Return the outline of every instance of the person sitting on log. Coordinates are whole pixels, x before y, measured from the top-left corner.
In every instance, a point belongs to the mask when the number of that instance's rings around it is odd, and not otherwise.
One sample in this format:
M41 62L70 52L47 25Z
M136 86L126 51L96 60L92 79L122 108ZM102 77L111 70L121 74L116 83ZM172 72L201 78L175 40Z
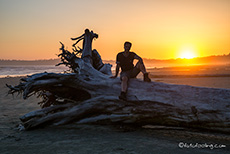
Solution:
M117 54L116 61L116 72L115 76L111 76L111 78L116 78L118 75L120 67L121 67L120 80L121 78L121 93L119 97L119 99L124 100L128 99L126 97L128 85L128 82L130 78L136 78L137 75L141 72L143 73L144 77L143 81L144 80L146 82L151 82L151 80L149 77L144 64L142 58L140 57L135 53L130 51L132 44L131 42L125 42L124 45L124 51ZM136 65L134 67L133 60L135 59L139 60L138 61Z

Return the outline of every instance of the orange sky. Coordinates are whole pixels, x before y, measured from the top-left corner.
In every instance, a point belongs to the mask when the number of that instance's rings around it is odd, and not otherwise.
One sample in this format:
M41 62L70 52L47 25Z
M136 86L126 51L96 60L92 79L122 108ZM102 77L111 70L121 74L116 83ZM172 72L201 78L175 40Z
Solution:
M86 27L99 34L99 38L93 42L93 47L99 51L103 59L115 59L117 53L123 50L123 43L128 40L133 43L132 51L136 52L140 56L144 58L164 59L179 58L183 52L190 51L196 56L205 56L226 54L230 53L230 0L115 0L65 0L0 0L0 59L20 59L27 60L57 58L58 50L60 46L59 41L62 41L71 51L71 46L74 42L70 40L70 37L80 36Z

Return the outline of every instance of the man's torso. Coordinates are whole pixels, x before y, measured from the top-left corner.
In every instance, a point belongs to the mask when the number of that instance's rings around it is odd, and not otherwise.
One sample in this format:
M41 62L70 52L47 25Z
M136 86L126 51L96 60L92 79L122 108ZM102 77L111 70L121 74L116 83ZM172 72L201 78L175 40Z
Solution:
M120 64L122 72L123 71L127 71L133 69L134 67L133 61L136 54L133 52L129 52L128 56L126 56L125 57L124 52L120 52L119 54L118 52L117 59L116 61L118 61L116 62Z

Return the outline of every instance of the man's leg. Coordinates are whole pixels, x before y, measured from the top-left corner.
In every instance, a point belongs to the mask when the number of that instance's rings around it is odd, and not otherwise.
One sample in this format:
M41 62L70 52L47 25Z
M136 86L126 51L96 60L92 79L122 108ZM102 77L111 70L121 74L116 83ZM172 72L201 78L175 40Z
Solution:
M124 76L120 79L122 79L121 84L121 92L125 92L126 94L127 90L128 82L128 77L126 76Z
M137 67L143 74L147 73L146 70L144 63L138 62L135 67Z
M135 67L139 69L143 74L144 76L144 81L147 82L151 82L151 79L149 77L147 71L146 73L146 69L145 66L143 62L141 63L142 62L138 62Z
M126 96L128 84L128 77L127 76L123 76L122 78L121 76L121 93L119 97L119 99L126 100Z

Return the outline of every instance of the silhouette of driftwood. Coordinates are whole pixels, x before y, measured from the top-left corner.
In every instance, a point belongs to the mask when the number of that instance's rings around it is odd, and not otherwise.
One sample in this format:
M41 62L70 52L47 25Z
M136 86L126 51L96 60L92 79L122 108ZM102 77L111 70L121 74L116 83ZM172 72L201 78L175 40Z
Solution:
M136 126L153 125L158 125L195 128L200 128L230 132L230 116L229 112L230 106L230 89L220 89L196 87L181 85L173 85L156 82L147 83L137 79L131 79L129 83L128 96L128 100L124 101L117 99L120 92L120 78L111 79L109 74L111 74L111 66L108 64L103 64L102 68L96 67L92 51L92 39L99 37L94 33L86 29L84 34L72 40L84 40L83 49L79 50L77 57L76 52L76 47L72 53L64 49L64 45L60 48L61 52L59 56L64 64L71 68L72 73L41 73L32 75L22 79L22 82L16 86L6 85L10 88L9 93L22 92L24 100L34 94L36 94L43 99L40 103L42 109L28 113L21 117L23 127L27 130L47 125L61 125L75 122L80 123L113 124L131 124ZM81 53L81 58L78 57Z

